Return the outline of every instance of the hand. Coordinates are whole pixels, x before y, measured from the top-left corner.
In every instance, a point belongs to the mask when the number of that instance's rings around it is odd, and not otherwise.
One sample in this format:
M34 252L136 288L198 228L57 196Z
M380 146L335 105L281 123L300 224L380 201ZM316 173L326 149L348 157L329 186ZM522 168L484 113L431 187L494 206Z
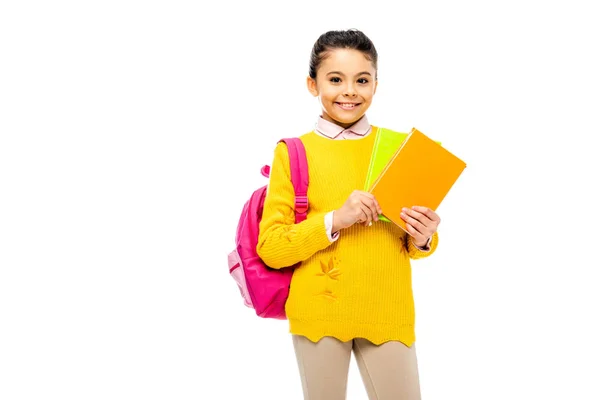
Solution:
M406 222L407 230L410 235L413 239L413 243L417 246L421 247L426 245L428 240L437 230L437 228L441 221L439 216L429 208L420 206L415 206L410 209L404 207L400 217Z
M349 197L341 208L335 211L333 215L333 222L332 231L335 232L353 225L356 223L361 223L368 227L373 221L378 221L378 217L382 212L382 211L376 199L371 193L355 190Z

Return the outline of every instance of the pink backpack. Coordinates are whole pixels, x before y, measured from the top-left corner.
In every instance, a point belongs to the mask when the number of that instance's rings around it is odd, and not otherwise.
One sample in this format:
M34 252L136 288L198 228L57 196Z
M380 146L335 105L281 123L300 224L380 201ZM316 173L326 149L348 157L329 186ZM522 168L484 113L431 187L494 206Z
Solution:
M229 272L238 285L246 306L253 308L258 316L265 318L286 319L285 310L285 305L289 292L289 287L295 265L281 269L274 269L267 267L257 254L256 250L259 233L259 225L262 215L267 186L255 190L244 206L238 224L235 242L236 248L228 256ZM296 223L305 220L308 207L307 191L308 187L308 168L305 149L300 139L296 138L279 140L286 143L289 153L291 177L295 192L295 207ZM269 177L270 167L266 164L261 170L263 176Z

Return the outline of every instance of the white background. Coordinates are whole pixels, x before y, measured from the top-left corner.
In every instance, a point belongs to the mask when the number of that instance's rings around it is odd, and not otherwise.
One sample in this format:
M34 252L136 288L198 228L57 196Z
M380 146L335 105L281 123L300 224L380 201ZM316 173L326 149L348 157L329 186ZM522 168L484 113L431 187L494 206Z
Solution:
M379 89L368 115L374 124L406 132L415 126L467 161L467 168L438 211L442 218L439 249L433 257L413 263L417 316L417 344L423 399L600 399L598 253L598 147L600 99L599 24L591 1L413 2L268 2L124 1L60 2L4 1L0 9L0 397L4 399L301 399L301 388L287 322L262 320L245 307L227 270L226 255L232 248L239 210L253 189L265 183L258 168L270 162L277 139L311 131L320 109L305 87L309 53L319 34L331 29L359 28L372 38L380 54ZM347 399L367 398L353 360Z

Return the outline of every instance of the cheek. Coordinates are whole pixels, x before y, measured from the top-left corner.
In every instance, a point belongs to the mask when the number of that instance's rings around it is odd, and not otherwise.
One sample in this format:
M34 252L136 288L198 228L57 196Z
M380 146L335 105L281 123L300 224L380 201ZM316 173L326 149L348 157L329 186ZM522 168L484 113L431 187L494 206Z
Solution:
M375 90L375 86L374 85L370 85L362 88L362 92L371 96L374 94Z
M370 102L373 96L373 92L370 90L362 90L364 91L360 92L361 97L366 101Z
M335 93L330 90L328 91L326 90L321 92L321 97L322 101L330 102L334 102L337 97L337 93Z
M337 94L335 90L335 89L330 86L326 87L322 90L322 92L324 97L328 97L330 98L336 96Z
M369 102L371 101L374 94L373 92L373 88L372 87L368 89L363 91L362 94L363 98L367 101Z

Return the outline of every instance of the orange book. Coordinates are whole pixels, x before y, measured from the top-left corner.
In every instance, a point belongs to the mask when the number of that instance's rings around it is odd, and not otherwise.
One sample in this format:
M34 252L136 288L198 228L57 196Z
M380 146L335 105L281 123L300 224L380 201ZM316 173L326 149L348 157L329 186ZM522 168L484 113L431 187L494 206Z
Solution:
M370 192L375 196L381 207L384 216L406 231L406 225L400 216L403 207L424 206L435 211L466 167L465 162L433 140L415 128L413 128L401 146L395 153L372 186Z

